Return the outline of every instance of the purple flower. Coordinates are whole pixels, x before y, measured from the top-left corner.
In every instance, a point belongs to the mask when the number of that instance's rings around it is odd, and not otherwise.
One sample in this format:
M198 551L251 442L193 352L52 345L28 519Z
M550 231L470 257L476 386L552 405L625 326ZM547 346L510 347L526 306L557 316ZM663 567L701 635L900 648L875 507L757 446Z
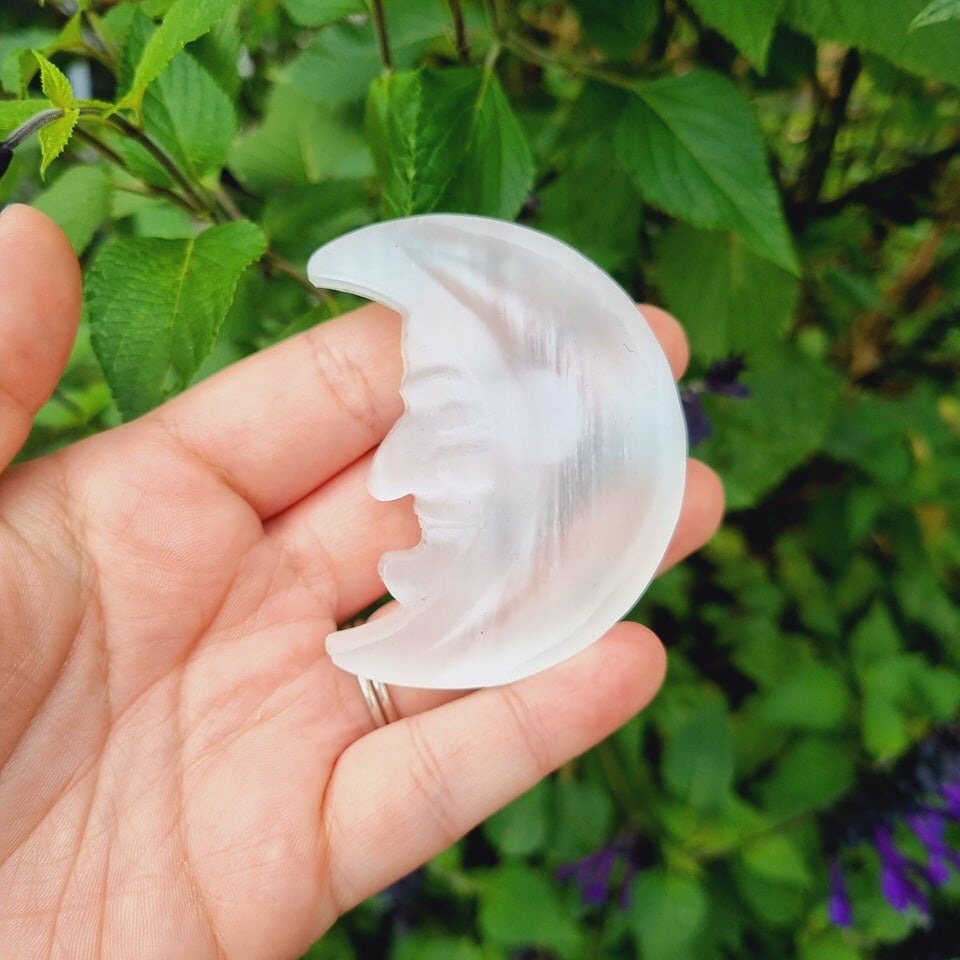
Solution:
M629 881L633 873L633 863L628 849L622 840L618 839L581 859L561 866L556 871L556 876L559 881L574 879L580 890L581 901L586 905L591 906L602 904L610 898L614 871L619 861L624 863L622 877L618 885L620 906L624 908L628 905L629 893Z
M946 822L944 816L938 811L929 811L924 813L914 814L907 817L907 821L917 838L924 846L928 854L927 874L930 881L934 886L942 886L950 880L949 864L960 871L960 855L948 848L945 838Z
M924 875L923 868L903 855L896 847L890 829L878 825L875 831L875 845L880 858L881 870L881 890L885 898L898 912L906 912L912 904L917 907L925 914L929 913L929 903L926 896L910 877Z
M750 395L750 389L738 381L739 377L747 366L742 355L736 355L718 362L709 368L704 377L704 387L705 391L713 394L735 398L744 398Z
M960 822L960 780L952 782L945 783L942 789L942 795L945 805L944 812L953 819Z
M578 861L561 866L556 873L558 880L574 878L580 889L581 899L585 905L596 905L604 903L608 899L611 877L619 853L614 845L607 845Z
M712 424L702 406L701 397L706 393L733 398L743 398L749 396L750 392L746 386L738 382L738 378L745 368L745 362L741 356L735 356L719 362L710 367L702 380L695 381L682 388L680 392L683 409L686 418L690 445L695 446L707 439L712 433Z
M828 903L828 914L830 922L839 927L846 928L852 926L853 920L852 906L847 892L844 874L838 859L834 856L830 861L830 895Z
M691 447L695 447L708 438L712 433L712 423L703 408L700 393L690 388L683 388L680 395L684 414L686 419L689 442Z

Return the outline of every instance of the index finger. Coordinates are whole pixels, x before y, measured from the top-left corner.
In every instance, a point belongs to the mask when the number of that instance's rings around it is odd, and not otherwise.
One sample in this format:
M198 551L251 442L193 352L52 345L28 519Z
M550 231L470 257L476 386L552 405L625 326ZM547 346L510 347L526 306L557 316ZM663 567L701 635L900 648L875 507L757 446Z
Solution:
M146 420L159 423L184 447L211 466L233 489L241 493L264 520L289 507L378 445L403 410L399 390L402 369L399 315L380 304L371 304L334 319L246 359L208 379L151 414ZM660 308L644 306L643 313L665 351L676 378L685 368L688 353L685 335L677 321Z

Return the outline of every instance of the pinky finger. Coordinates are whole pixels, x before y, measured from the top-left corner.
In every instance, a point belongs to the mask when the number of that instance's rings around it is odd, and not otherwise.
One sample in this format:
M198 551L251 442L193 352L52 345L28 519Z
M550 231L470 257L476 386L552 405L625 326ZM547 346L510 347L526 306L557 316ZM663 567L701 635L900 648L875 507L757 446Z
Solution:
M558 767L602 740L650 702L663 681L666 657L659 641L646 627L622 622L585 652L541 674L503 687L484 689L386 727L353 743L341 756L324 799L325 858L335 902L341 912L392 883L439 852Z

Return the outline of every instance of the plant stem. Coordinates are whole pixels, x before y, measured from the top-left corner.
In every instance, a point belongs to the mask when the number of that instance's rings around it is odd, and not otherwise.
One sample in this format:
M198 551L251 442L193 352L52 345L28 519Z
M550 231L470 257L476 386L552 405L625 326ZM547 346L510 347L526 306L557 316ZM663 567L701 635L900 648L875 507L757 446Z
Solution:
M389 71L393 69L392 59L383 4L383 0L371 0L372 14L380 52L381 59L385 68Z
M844 120L849 99L861 67L861 60L857 50L851 49L846 54L840 68L836 91L824 98L822 111L818 113L808 138L808 152L793 192L792 201L795 207L808 207L817 201L832 158L837 137Z
M78 127L75 132L76 136L94 149L106 159L121 169L128 169L122 156L105 143L88 131ZM164 187L151 184L144 184L146 193L156 196L160 196L172 202L192 215L196 215L196 210L190 203L174 191Z
M32 117L12 132L6 140L2 141L0 145L11 152L36 133L48 125L55 122L64 116L64 110L59 107L42 111Z
M631 788L623 774L620 765L620 758L612 743L608 740L600 743L596 748L596 753L608 784L617 801L628 818L635 824L645 822L646 818L639 806Z
M497 9L497 0L485 0L485 6L491 29L495 35L499 36L501 32L498 10Z
M127 136L139 143L158 163L180 188L194 207L194 212L202 215L211 213L209 203L180 170L171 157L143 131L118 114L113 114L106 120ZM101 113L99 118L104 119Z
M506 48L522 59L543 66L555 66L600 82L633 92L636 90L636 81L631 78L577 61L568 60L557 56L548 51L530 44L515 35L509 34L501 37L501 41Z
M459 0L448 0L454 22L455 30L456 45L459 59L461 64L468 65L470 61L469 48L466 35L463 13Z
M80 107L80 117L109 125L141 145L181 189L185 197L167 187L145 184L148 193L162 196L196 217L221 222L228 219L242 220L244 215L225 191L218 191L217 200L224 213L219 213L213 202L202 194L180 170L171 157L143 131L116 113L106 117L101 110L93 107ZM0 142L0 157L9 161L15 149L36 132L64 116L64 110L59 108L40 112L16 129L7 140ZM312 295L318 296L329 306L335 306L335 300L329 292L317 290L303 271L269 249L262 260L272 272L287 275ZM78 126L75 134L112 163L123 169L128 169L122 156L90 132Z

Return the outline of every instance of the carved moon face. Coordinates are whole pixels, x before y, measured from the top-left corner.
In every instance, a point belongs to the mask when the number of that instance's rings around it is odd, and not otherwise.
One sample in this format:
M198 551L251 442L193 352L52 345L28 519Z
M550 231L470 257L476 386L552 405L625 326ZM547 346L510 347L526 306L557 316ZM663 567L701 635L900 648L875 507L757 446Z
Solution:
M613 280L572 248L536 231L506 222L461 215L431 215L380 223L349 234L319 249L310 260L309 276L314 285L364 295L402 313L403 414L373 457L370 491L382 501L413 495L423 540L411 550L386 553L379 572L399 607L383 618L329 635L326 649L342 669L392 684L449 689L499 685L545 669L593 643L632 607L659 567L679 515L685 473L686 435L678 396L666 358L635 305Z

